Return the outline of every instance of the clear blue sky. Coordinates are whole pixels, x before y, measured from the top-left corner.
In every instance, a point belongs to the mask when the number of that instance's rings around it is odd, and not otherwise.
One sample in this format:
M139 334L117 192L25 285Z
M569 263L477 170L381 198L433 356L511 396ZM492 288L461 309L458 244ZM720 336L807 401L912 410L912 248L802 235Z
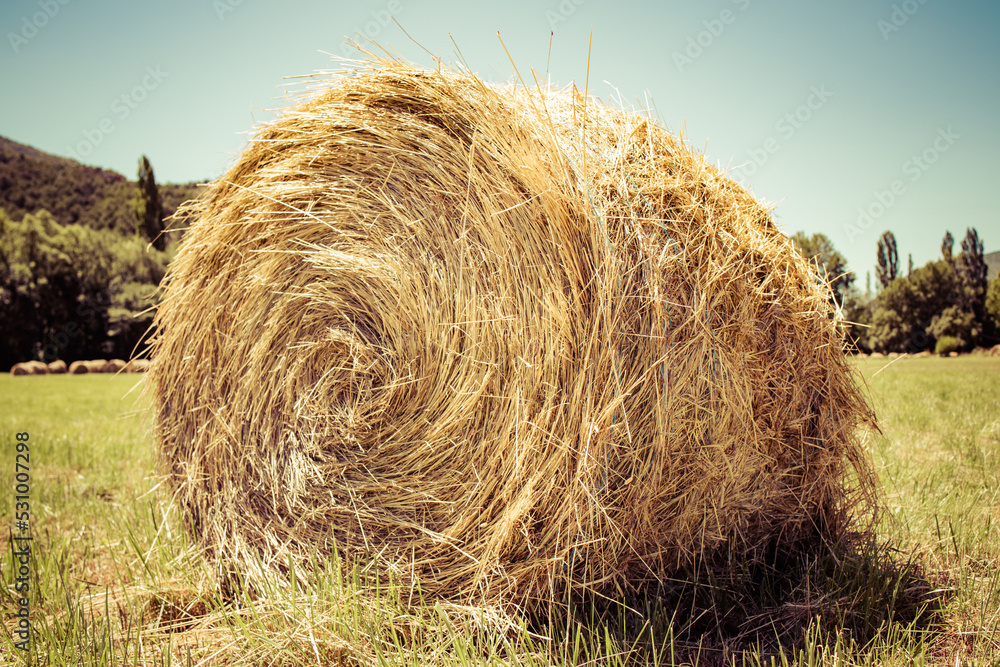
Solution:
M988 251L1000 249L1000 215L994 202L1000 143L1000 3L992 0L714 0L708 2L567 0L489 2L446 0L372 0L334 1L194 0L131 2L108 0L4 0L0 7L0 136L134 177L139 154L149 155L160 181L206 180L219 176L241 150L255 122L267 119L292 83L282 78L340 67L328 54L341 54L345 35L366 34L418 64L431 65L434 60L387 19L391 14L421 46L449 61L455 58L450 32L471 68L490 81L509 81L513 70L496 35L498 30L522 72L546 70L550 28L555 31L548 68L552 83L584 82L591 27L590 91L607 101L616 96L641 107L650 98L663 124L675 131L685 124L687 137L714 162L730 168L758 197L777 204L777 220L785 231L825 232L847 258L863 290L865 271L873 267L877 237L888 228L896 234L903 267L910 252L917 266L936 258L946 229L961 239L967 226L977 226ZM872 217L858 222L862 208Z

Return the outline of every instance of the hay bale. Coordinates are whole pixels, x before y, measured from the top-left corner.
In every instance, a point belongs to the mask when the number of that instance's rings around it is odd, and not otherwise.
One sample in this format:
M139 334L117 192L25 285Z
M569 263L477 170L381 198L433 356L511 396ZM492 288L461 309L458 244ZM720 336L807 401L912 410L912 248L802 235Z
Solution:
M91 359L87 360L75 361L69 366L69 372L74 375L80 375L86 373L96 373L115 372L104 370L112 367L106 359Z
M29 370L30 374L37 375L45 375L49 373L49 370L47 364L41 361L36 360L32 360L27 362L23 362L25 367Z
M15 376L32 375L44 375L50 373L48 366L43 362L35 360L17 363L11 369L10 373Z
M760 558L777 544L839 537L854 510L872 508L873 473L855 428L873 419L844 356L844 336L823 286L763 205L678 139L645 118L614 110L572 91L526 92L488 85L470 75L384 64L332 80L326 90L263 128L228 173L209 188L166 278L147 389L153 394L155 431L162 462L190 523L223 572L232 562L249 581L270 576L292 558L338 549L454 600L533 606L567 590L619 593L656 582L679 568L716 557Z
M103 359L98 359L94 360L85 360L80 362L87 368L86 373L103 373L108 365L108 361Z
M131 373L140 373L145 372L149 369L150 363L149 359L131 359L126 363L125 371Z
M106 361L101 372L108 373L118 373L124 371L126 364L125 360L117 359L113 359Z
M48 372L52 374L63 374L67 373L67 367L66 363L62 360L55 360L47 364Z

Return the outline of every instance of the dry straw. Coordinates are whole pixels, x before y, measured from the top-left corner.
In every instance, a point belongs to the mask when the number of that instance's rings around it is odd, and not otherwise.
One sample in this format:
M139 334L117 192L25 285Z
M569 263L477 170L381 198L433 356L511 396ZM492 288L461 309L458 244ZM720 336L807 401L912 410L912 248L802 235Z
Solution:
M648 119L603 105L575 91L526 90L490 85L467 73L381 61L333 78L315 98L288 109L262 128L230 171L210 187L166 279L149 382L162 461L194 530L224 570L233 566L252 581L282 570L292 560L339 551L455 601L528 607L570 591L619 595L709 557L760 558L777 544L838 538L858 511L873 508L873 475L856 430L873 419L843 353L843 337L827 291L770 217L769 210L680 140Z
M47 364L48 373L53 374L63 374L67 373L68 368L66 362L60 359L61 360L55 360Z

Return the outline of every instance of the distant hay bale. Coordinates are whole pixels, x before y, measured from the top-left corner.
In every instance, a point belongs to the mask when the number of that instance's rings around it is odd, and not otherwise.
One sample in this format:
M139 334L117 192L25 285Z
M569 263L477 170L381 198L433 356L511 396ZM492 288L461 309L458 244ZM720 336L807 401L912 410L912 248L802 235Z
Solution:
M126 366L126 361L119 359L111 359L104 364L102 372L109 373L118 373L124 370Z
M68 370L69 374L85 374L89 372L89 369L86 361L79 360L71 363Z
M99 359L94 360L87 360L83 362L87 368L88 373L104 373L108 363L107 360Z
M66 363L62 360L55 360L47 364L48 372L52 374L65 374L67 371L67 367Z
M48 365L43 362L35 360L24 362L24 366L28 368L31 374L36 375L44 375L49 373Z
M249 581L270 577L293 560L340 550L452 600L531 607L569 590L620 596L708 558L762 558L775 546L839 538L855 515L875 508L873 472L857 431L874 419L858 389L829 293L760 203L688 146L644 117L616 110L573 91L526 92L487 84L470 75L385 63L333 79L323 92L264 126L230 171L208 189L165 281L148 384L162 463L195 531L223 571L234 564Z
M131 373L140 373L145 372L149 369L150 363L149 359L131 359L126 363L125 371Z
M13 376L36 375L44 375L50 372L48 367L45 363L35 360L22 362L13 365L10 372Z

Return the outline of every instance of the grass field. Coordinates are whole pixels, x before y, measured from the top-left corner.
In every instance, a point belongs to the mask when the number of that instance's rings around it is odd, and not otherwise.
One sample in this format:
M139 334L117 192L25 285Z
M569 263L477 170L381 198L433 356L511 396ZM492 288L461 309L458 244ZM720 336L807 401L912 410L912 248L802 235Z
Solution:
M0 463L0 520L11 535L18 535L14 516L16 433L30 434L31 608L32 640L29 654L15 648L17 565L12 538L2 558L4 636L0 640L0 662L48 665L397 665L604 665L644 664L907 665L1000 665L1000 358L965 357L858 361L884 432L867 441L881 473L887 510L875 539L787 557L778 567L748 567L721 579L717 572L677 579L655 595L612 610L584 602L540 620L509 619L490 611L419 602L412 591L390 587L377 590L362 567L330 562L296 574L292 588L248 592L238 586L219 589L208 580L208 567L170 507L170 496L156 476L146 408L135 389L139 376L0 376L0 434L4 455Z

